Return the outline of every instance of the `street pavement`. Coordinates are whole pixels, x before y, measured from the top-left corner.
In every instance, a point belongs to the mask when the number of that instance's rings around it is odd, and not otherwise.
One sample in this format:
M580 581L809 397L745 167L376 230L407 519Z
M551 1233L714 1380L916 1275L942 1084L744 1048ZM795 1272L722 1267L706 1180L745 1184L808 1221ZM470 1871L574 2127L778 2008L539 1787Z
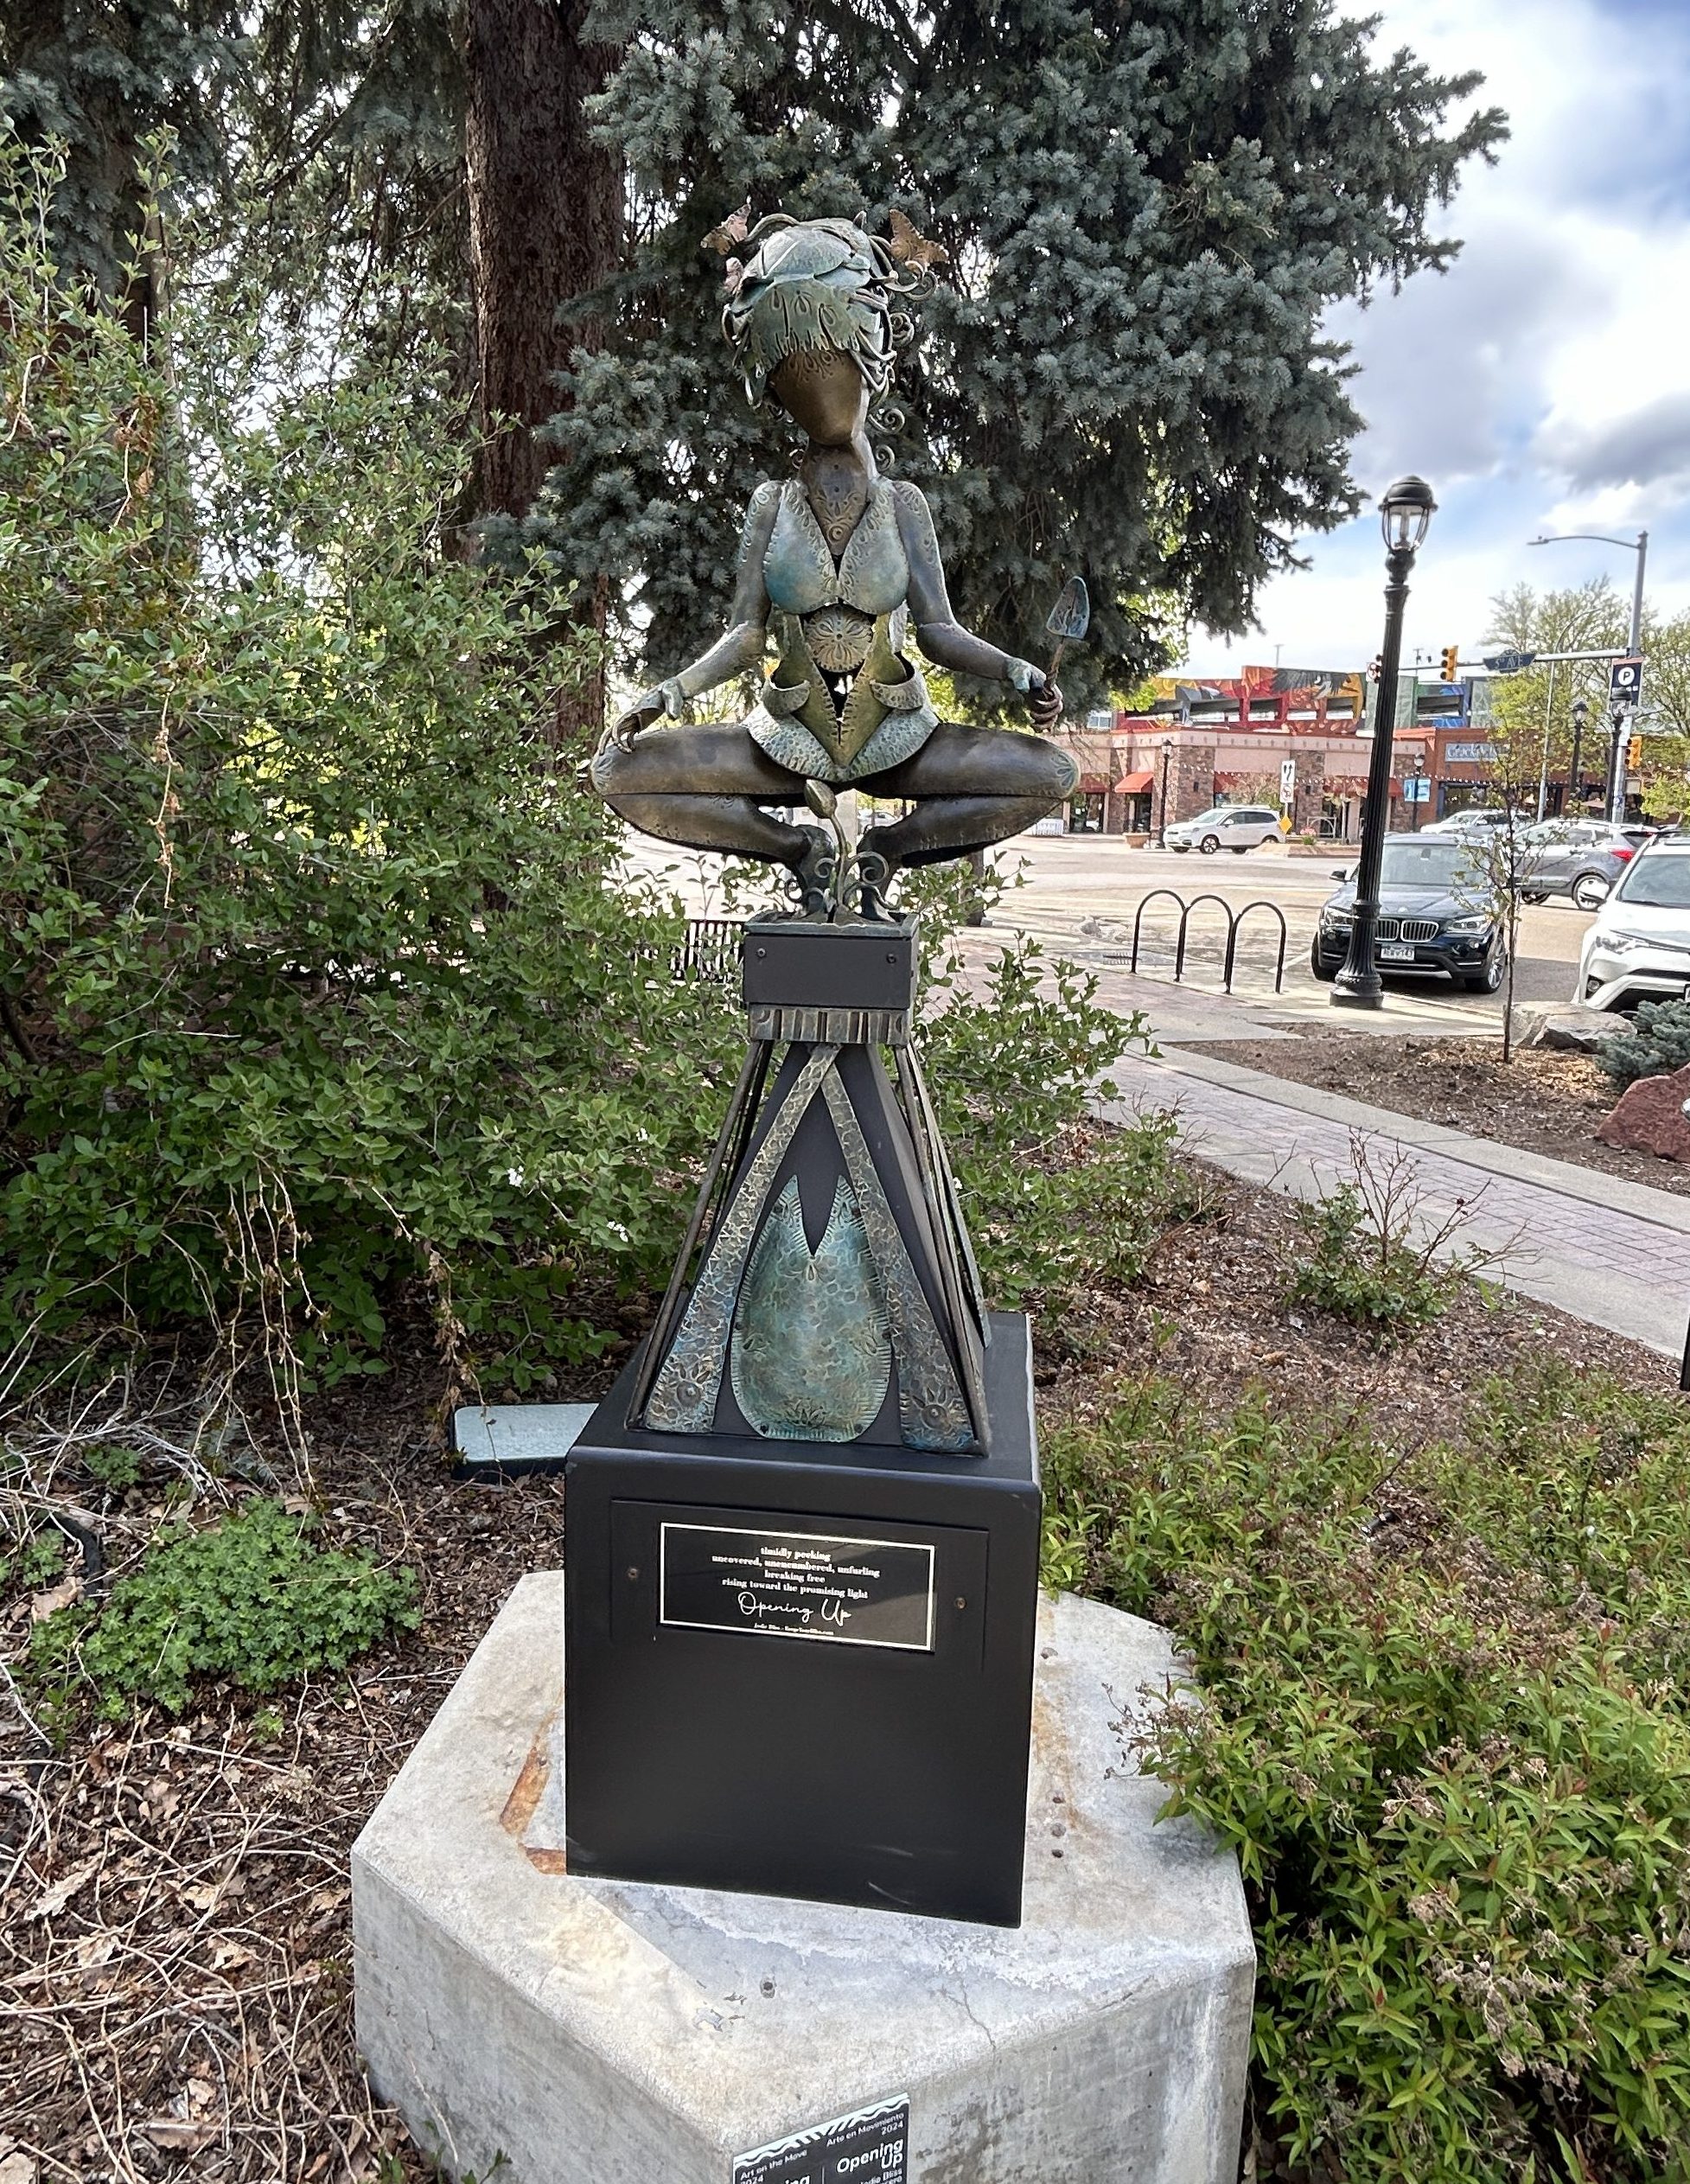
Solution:
M1334 871L1353 865L1356 853L1335 845L1317 859L1296 858L1272 844L1243 855L1132 848L1120 837L1023 835L994 853L1004 893L992 912L992 928L1017 929L1054 943L1094 971L1125 970L1130 962L1132 930L1140 907L1138 971L1158 987L1172 980L1178 905L1167 899L1146 902L1157 888L1171 888L1188 903L1199 895L1217 895L1234 913L1260 900L1282 911L1287 929L1282 1012L1272 1008L1278 923L1263 910L1241 923L1233 989L1253 1019L1266 1005L1288 1018L1331 1014L1329 987L1312 977L1308 955L1320 907L1337 886ZM1579 947L1591 915L1553 900L1521 910L1515 1005L1567 1005L1572 997ZM1502 998L1466 994L1440 979L1387 975L1383 1011L1345 1012L1346 1027L1384 1031L1439 1028L1450 1032L1494 1033L1500 1027ZM1212 904L1193 911L1181 989L1220 996L1226 920ZM1157 1006L1158 1030L1177 1038L1174 1019L1189 1013ZM1221 1038L1203 1012L1204 1028L1186 1037ZM1259 1036L1251 1024L1240 1024L1234 1037Z

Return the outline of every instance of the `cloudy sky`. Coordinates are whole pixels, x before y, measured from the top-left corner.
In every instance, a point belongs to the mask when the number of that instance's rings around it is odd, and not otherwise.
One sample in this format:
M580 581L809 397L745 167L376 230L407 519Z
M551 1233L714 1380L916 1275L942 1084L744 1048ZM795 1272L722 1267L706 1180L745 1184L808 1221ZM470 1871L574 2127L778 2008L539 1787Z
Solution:
M1354 475L1371 496L1402 471L1419 471L1432 482L1440 504L1409 601L1405 655L1457 642L1465 657L1485 631L1489 597L1515 582L1566 585L1606 572L1629 597L1636 562L1631 553L1595 545L1527 546L1540 530L1597 531L1629 539L1648 527L1649 597L1667 610L1690 604L1690 8L1684 0L1379 0L1381 44L1407 47L1441 73L1480 67L1488 78L1475 103L1503 106L1514 131L1495 168L1472 167L1444 223L1466 244L1447 275L1428 274L1333 319L1362 368L1350 390L1368 426L1353 455ZM1313 565L1265 590L1260 632L1232 643L1193 632L1188 666L1216 674L1248 661L1361 666L1378 649L1383 553L1374 514L1337 532L1304 543Z

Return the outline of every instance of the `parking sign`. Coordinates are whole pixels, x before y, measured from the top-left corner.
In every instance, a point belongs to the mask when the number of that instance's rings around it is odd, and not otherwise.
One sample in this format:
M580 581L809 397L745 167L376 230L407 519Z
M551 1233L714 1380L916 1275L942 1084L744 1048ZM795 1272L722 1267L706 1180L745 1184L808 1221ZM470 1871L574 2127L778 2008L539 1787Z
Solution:
M1633 656L1611 661L1610 671L1610 706L1636 708L1641 700L1643 664L1641 657Z
M1297 770L1295 758L1288 757L1282 761L1280 774L1281 802L1289 806L1294 800L1297 784Z

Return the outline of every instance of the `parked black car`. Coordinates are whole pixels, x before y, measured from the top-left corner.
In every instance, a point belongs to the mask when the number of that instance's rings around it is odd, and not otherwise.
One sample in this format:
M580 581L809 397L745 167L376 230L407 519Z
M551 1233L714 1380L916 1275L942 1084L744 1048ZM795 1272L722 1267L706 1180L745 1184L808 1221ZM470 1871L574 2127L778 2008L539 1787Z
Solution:
M1486 871L1483 852L1454 835L1391 837L1383 846L1374 962L1381 973L1442 974L1469 991L1495 993L1502 983L1508 961L1502 900ZM1344 883L1323 907L1311 951L1311 967L1317 979L1330 981L1344 962L1353 921L1355 882L1353 871L1334 873Z

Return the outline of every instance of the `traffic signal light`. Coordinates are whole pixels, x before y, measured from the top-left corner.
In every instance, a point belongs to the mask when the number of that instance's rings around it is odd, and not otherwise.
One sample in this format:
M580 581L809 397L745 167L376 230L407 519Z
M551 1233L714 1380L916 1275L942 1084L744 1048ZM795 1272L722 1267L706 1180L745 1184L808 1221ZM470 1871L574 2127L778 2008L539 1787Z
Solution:
M1458 658L1459 648L1457 645L1451 645L1444 648L1442 654L1442 680L1447 684L1453 684L1457 679Z
M1627 750L1627 766L1629 771L1641 771L1643 761L1643 743L1641 735L1633 735L1629 739Z

